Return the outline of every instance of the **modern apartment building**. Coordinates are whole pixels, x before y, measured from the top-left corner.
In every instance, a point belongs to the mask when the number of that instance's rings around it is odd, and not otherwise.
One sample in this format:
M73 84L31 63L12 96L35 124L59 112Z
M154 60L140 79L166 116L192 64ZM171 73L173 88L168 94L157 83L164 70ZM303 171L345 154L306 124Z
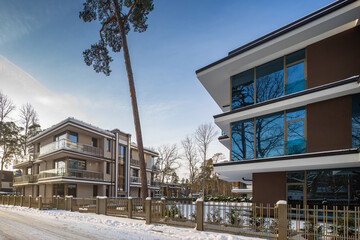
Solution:
M105 130L72 118L68 118L63 121L47 129L31 139L29 143L30 155L14 164L13 168L21 171L22 176L14 178L14 186L24 195L51 197L56 194L61 196L70 195L76 197L87 197L102 196L119 197L132 196L136 197L140 196L132 189L138 184L139 179L134 177L134 169L138 169L138 154L137 147L131 141L131 135L123 132L117 129L111 131ZM145 156L149 178L157 173L157 169L154 165L154 160L158 155L156 152L145 149ZM159 190L158 184L154 181L149 181L149 194Z
M253 185L253 202L258 203L274 203L279 200L287 200L291 204L360 205L360 79L360 1L352 0L340 0L232 51L225 57L196 71L197 77L221 109L222 113L214 116L215 122L225 133L219 139L230 151L231 161L214 164L215 170L221 179L232 182L243 182Z

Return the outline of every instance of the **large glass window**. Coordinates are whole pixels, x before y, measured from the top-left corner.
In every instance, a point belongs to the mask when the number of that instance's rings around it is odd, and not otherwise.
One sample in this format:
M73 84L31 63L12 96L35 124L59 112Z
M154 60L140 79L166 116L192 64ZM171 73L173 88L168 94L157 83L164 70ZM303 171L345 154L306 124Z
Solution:
M352 96L352 147L355 148L359 147L360 145L360 94L357 94Z
M86 170L86 161L82 160L69 159L69 168L75 170Z
M275 60L268 63L262 65L256 68L256 101L257 103L265 101L279 97L283 95L284 79L284 62L283 57Z
M110 140L108 139L106 139L106 151L109 152L110 152Z
M257 158L265 158L286 155L306 153L305 120L306 112L304 107L285 111L254 118L231 123L231 160L236 161Z
M246 159L250 159L254 158L254 119L250 119L248 120L232 123L232 136L231 134L232 139L231 146L232 148L231 157L233 161L237 161Z
M289 110L291 111L286 111L286 141L285 145L286 149L285 150L287 155L305 153L306 151L305 128L305 108L297 108L299 109Z
M231 110L238 108L280 97L284 95L295 93L306 89L305 64L305 49L303 49L295 52L272 61L248 70L235 75L231 77L232 88L231 101Z
M256 118L256 154L257 158L263 158L284 155L284 112L279 112L281 113L277 113Z
M232 82L232 109L237 109L235 108L243 107L249 105L254 104L254 69L250 69L250 70L240 73L236 75L232 76L231 80Z
M74 132L70 132L69 136L69 140L70 142L77 143L78 141L78 134Z

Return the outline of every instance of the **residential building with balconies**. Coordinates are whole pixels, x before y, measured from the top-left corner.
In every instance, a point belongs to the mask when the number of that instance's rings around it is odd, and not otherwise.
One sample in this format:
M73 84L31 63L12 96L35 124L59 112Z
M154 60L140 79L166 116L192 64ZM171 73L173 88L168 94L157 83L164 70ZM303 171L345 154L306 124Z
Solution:
M29 144L30 154L25 158L15 162L13 168L20 170L22 175L14 178L14 187L16 187L25 195L50 197L54 195L81 197L108 196L114 197L129 196L130 168L130 163L131 135L123 132L117 129L111 131L105 130L72 118L69 118L47 129L29 140Z
M214 168L221 179L231 182L242 182L253 185L253 201L257 203L272 204L280 200L286 200L291 204L318 204L360 206L360 83L359 79L360 69L360 1L350 0L340 0L230 52L227 56L196 71L197 77L223 112L214 116L215 122L224 133L218 140L230 150L230 161L214 164Z

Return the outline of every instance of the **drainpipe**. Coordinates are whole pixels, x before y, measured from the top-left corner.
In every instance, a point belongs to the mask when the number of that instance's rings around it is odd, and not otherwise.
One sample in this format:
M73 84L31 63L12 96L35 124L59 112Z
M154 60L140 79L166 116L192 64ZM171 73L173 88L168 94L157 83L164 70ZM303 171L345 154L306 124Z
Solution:
M118 133L116 133L115 148L115 198L119 197L118 196L118 156L119 154L118 155L119 148L118 150L119 144L119 138Z

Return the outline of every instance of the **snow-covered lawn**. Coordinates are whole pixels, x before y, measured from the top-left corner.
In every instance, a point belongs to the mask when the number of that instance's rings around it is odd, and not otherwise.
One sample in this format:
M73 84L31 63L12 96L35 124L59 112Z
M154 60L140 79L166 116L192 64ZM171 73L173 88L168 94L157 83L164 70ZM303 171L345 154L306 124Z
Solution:
M89 213L82 213L59 210L43 210L41 211L24 207L5 206L0 205L0 239L95 239L172 239L199 239L234 240L257 239L252 237L246 237L235 235L205 231L201 232L194 229L169 226L165 225L157 224L146 225L144 220L139 220L108 216Z

